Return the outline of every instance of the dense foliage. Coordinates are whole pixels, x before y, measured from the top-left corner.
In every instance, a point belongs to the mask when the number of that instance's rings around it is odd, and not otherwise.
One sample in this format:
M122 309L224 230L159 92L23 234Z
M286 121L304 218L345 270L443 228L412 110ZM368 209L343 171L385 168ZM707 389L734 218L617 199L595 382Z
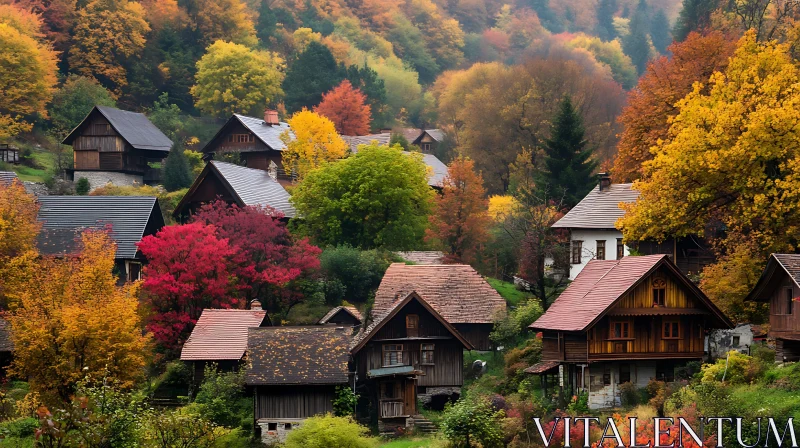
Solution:
M377 446L376 440L369 436L369 429L357 423L350 417L338 417L328 414L323 416L317 416L306 419L300 427L291 431L286 440L285 444L286 448L322 448L335 447L358 448L372 448Z

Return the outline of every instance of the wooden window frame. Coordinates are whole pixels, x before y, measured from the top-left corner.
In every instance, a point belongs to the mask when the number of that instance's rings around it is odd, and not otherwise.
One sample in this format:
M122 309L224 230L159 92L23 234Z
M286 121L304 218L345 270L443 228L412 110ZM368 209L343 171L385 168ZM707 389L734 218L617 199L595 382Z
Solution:
M784 304L782 315L792 315L794 307L793 305L794 301L794 295L792 286L784 286L783 290L784 296L782 299L784 301L783 306Z
M573 240L571 246L571 264L581 264L582 257L582 253L583 247L582 249L583 241L581 240Z
M683 330L680 319L663 319L661 327L662 328L661 333L662 339L667 340L680 340L682 337ZM674 329L673 324L677 324L678 335L674 335ZM667 336L667 328L671 329L670 330L670 334L671 335Z
M386 367L401 366L405 365L404 360L404 344L382 344L382 367ZM391 363L391 355L388 357L386 356L391 353L399 353L399 363Z
M626 341L634 339L633 334L633 320L624 320L614 319L609 321L609 335L608 340L617 341ZM615 328L617 324L621 325L620 337L614 336L616 335ZM627 326L627 336L624 335L626 329L625 326Z
M419 337L419 316L415 314L409 314L405 316L406 330L406 337Z
M617 380L617 384L623 384L627 382L631 382L631 365L626 363L621 363L623 364L619 364L619 369L618 367L619 374ZM627 378L624 382L623 380L623 365L627 370Z
M435 344L431 343L422 343L420 346L420 365L435 365Z
M622 238L617 238L616 241L616 255L617 255L616 259L618 260L624 258L624 246Z
M596 259L599 260L605 260L606 258L606 241L604 240L597 240L596 243Z
M428 142L421 144L421 149L423 153L430 153L432 148L432 144Z
M653 305L653 307L666 307L666 280L659 277L652 280L651 286Z

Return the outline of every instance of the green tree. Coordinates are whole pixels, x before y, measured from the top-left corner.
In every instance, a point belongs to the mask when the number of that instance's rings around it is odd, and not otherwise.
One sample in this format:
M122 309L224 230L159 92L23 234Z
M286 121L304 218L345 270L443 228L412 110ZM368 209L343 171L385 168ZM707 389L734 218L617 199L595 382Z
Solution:
M594 187L594 180L592 175L597 163L591 159L592 153L591 149L587 148L581 116L573 106L569 96L565 96L561 104L560 109L553 121L550 136L544 143L544 152L543 169L538 172L536 178L536 186L541 189L548 189L556 196L564 195L564 204L570 207L575 205Z
M418 27L402 15L398 15L395 19L394 25L387 34L387 38L394 46L396 52L401 58L418 72L420 79L424 82L432 82L440 71L440 67L425 45L424 36Z
M596 14L597 22L595 34L604 41L612 41L616 36L616 31L614 27L613 20L618 7L616 0L599 0L596 7Z
M320 245L346 244L365 249L380 247L393 250L408 250L421 248L434 194L427 182L427 169L422 161L421 154L406 154L397 146L393 147L366 145L360 148L357 154L337 162L327 164L307 174L305 178L295 189L291 199L303 219L298 225L301 231L310 236Z
M163 174L164 175L163 184L165 189L170 192L190 187L193 181L190 166L181 144L175 144L171 150L164 163Z
M277 28L277 18L274 11L270 8L270 2L266 0L262 0L258 12L258 19L255 27L257 37L264 46L269 42L270 37L273 37Z
M63 86L55 92L48 110L53 129L58 137L63 137L78 125L95 106L117 106L110 92L93 79L87 77L71 74L67 79Z
M285 442L285 448L327 448L331 447L362 448L373 448L377 446L377 441L369 436L369 429L357 423L350 417L338 417L329 414L322 416L317 416L306 419L300 427L291 431Z
M87 178L82 177L77 180L75 187L76 195L87 195L90 190L90 184Z
M390 262L386 252L375 250L363 251L348 245L326 248L320 256L321 270L326 282L326 301L331 304L338 304L345 300L354 303L364 303L369 300L377 289Z
M181 109L176 105L169 102L169 94L165 92L160 95L153 105L147 112L148 119L170 139L176 141L183 126L183 121L181 118Z
M455 447L464 448L479 446L486 448L498 448L504 446L503 439L502 425L503 411L494 411L487 398L481 397L467 397L446 408L441 421L442 432L447 440Z
M285 93L284 103L289 112L296 112L305 107L310 109L321 102L323 92L327 92L342 81L342 75L340 69L329 49L321 43L312 41L290 66L283 82L283 89Z
M719 7L720 0L683 0L682 8L676 22L672 33L675 41L682 42L693 31L700 31L710 25L711 21L711 14Z
M671 37L670 32L669 21L663 9L659 9L652 17L650 28L650 34L653 45L658 52L662 54L666 53L667 48L671 42Z
M283 77L283 60L276 54L258 50L252 50L241 44L218 41L208 47L206 53L197 63L196 84L190 89L197 108L206 113L222 118L229 116L234 113L243 113L257 116L261 114L266 104L274 102L282 95L281 84Z
M639 4L635 13L630 22L628 35L624 37L622 44L624 52L628 55L636 68L639 75L643 73L646 68L648 60L650 59L650 43L648 37L649 18L647 14L647 7L644 0L640 0Z
M377 129L386 127L389 123L391 118L388 114L386 87L384 81L378 77L377 72L368 66L365 60L364 66L351 65L345 69L344 74L345 78L350 81L352 85L366 95L367 99L367 104L371 107L372 121L372 128Z

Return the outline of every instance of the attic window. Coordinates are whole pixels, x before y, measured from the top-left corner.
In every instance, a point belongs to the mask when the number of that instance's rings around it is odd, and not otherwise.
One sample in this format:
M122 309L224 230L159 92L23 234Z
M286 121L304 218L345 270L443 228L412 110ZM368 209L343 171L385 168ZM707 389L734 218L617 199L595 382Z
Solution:
M662 278L654 278L652 284L653 306L656 307L661 307L665 306L666 288L666 281Z
M419 334L419 319L418 315L412 314L406 315L406 327L407 337L417 337Z
M254 134L230 134L228 137L228 143L251 143L255 141Z

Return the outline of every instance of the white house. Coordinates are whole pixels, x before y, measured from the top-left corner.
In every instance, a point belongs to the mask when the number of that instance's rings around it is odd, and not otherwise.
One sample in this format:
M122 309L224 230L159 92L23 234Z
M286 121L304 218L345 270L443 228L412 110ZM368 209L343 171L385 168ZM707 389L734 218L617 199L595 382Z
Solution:
M591 259L606 260L612 260L619 259L629 254L629 249L622 241L622 233L615 228L615 222L625 213L618 204L635 202L639 193L631 188L631 184L612 184L610 177L606 174L601 174L599 184L561 219L552 225L553 228L569 229L570 235L570 242L571 248L569 256L570 266L569 279L573 281Z

